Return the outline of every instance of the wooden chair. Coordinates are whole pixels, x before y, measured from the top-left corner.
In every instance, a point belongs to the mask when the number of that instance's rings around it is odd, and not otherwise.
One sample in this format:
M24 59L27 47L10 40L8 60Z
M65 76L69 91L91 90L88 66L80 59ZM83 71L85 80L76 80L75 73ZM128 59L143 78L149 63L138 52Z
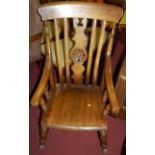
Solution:
M99 131L99 134L101 142L101 147L105 153L107 150L107 142L106 138L107 126L107 121L106 114L110 111L114 114L119 114L120 107L115 92L113 81L111 63L111 56L116 26L123 14L122 8L110 5L84 2L57 2L55 3L50 3L42 5L38 10L44 23L44 30L43 34L45 39L46 46L45 61L42 75L36 90L31 99L31 105L36 107L40 105L43 111L41 119L40 129L40 147L43 148L47 134L48 128L55 128L73 130L92 130ZM52 34L54 38L51 45L48 24L50 23L54 25L54 34ZM107 39L105 38L106 26L110 23L112 27L110 34ZM53 64L52 59L54 55L51 51L52 47L50 46L54 46L57 63L56 65ZM60 38L64 38L63 45L64 53L60 53ZM97 27L100 28L99 37L95 40ZM63 30L60 34L60 20L63 21ZM71 38L73 45L70 49L68 43ZM62 58L65 62L65 66L62 68ZM103 49L107 49L105 53Z

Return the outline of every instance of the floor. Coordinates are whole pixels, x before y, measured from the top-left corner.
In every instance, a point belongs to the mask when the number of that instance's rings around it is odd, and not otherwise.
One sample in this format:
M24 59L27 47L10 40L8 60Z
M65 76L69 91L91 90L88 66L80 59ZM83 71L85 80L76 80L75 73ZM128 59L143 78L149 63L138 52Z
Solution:
M29 115L30 115L29 119L30 125L29 133L30 155L102 155L105 153L102 153L97 133L93 131L94 132L90 132L82 131L84 132L66 131L62 130L50 129L48 134L47 141L46 145L44 149L39 149L39 130L38 126L39 120L38 120L40 116L39 113L40 112L39 108L30 107ZM119 155L121 154L121 150L126 133L126 121L117 119L110 117L108 119L108 153L105 155ZM40 72L40 68L37 63L31 63L29 67L29 92L31 93L34 88ZM119 54L114 54L113 68L115 68L116 62L117 64L117 59ZM116 48L117 49L117 53L119 53L123 48L119 42Z

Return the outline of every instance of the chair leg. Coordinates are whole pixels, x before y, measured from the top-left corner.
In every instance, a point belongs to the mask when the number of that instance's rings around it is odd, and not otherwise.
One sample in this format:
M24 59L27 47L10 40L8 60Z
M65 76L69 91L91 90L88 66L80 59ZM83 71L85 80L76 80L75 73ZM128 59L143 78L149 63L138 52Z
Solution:
M48 131L48 129L45 125L41 124L40 128L41 126L40 131L40 147L42 150L45 146L45 143Z
M108 147L107 140L107 130L100 130L99 132L100 144L102 148L102 150L105 154L108 150L107 147Z

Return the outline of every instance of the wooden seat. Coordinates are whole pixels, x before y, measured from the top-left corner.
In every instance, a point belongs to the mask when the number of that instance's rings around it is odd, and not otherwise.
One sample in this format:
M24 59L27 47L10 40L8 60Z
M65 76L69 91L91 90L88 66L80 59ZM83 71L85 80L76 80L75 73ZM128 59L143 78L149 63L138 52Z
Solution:
M44 28L43 35L45 46L45 61L42 75L36 90L31 100L31 105L36 106L40 105L43 110L41 118L40 143L40 147L44 146L48 129L52 127L64 129L81 130L98 130L103 151L107 151L107 135L106 137L107 127L106 117L109 111L114 114L118 114L120 109L114 86L112 73L111 56L113 45L116 26L123 14L123 10L119 7L103 4L83 2L58 2L42 5L38 10L44 23ZM110 23L110 30L108 37L107 37L106 33ZM54 30L50 31L49 24L53 25ZM51 45L51 38L53 38L53 41ZM63 48L63 53L61 49L61 48Z
M99 91L98 87L78 87L74 86L66 87L61 87L61 85L57 85L56 89L52 93L52 97L48 101L48 106L47 111L43 117L43 122L49 127L63 128L67 129L80 130L78 129L85 130L99 130L104 129L108 126L107 125L106 119L103 119L103 113L104 103L103 105L101 99L101 94Z

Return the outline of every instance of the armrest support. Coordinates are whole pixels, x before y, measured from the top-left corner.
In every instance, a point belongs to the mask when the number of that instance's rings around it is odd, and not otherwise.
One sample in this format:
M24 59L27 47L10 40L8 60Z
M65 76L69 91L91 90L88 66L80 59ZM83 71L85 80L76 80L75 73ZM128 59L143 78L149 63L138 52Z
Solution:
M40 100L42 95L43 94L48 83L49 76L51 67L51 57L50 53L46 55L44 67L42 75L37 88L31 99L31 105L34 106L38 106L40 104Z
M46 54L44 67L42 75L37 88L34 94L31 99L31 105L34 106L39 106L37 105L41 104L41 98L43 94L45 91L46 87L48 83L50 73L51 67L51 55L50 42L50 38L48 32L48 25L47 21L45 21L44 26L45 32L46 48Z
M120 106L116 95L113 81L112 70L112 61L110 56L106 56L105 67L105 77L106 87L108 95L108 98L110 102L111 108L112 113L114 114L118 114L120 110Z

